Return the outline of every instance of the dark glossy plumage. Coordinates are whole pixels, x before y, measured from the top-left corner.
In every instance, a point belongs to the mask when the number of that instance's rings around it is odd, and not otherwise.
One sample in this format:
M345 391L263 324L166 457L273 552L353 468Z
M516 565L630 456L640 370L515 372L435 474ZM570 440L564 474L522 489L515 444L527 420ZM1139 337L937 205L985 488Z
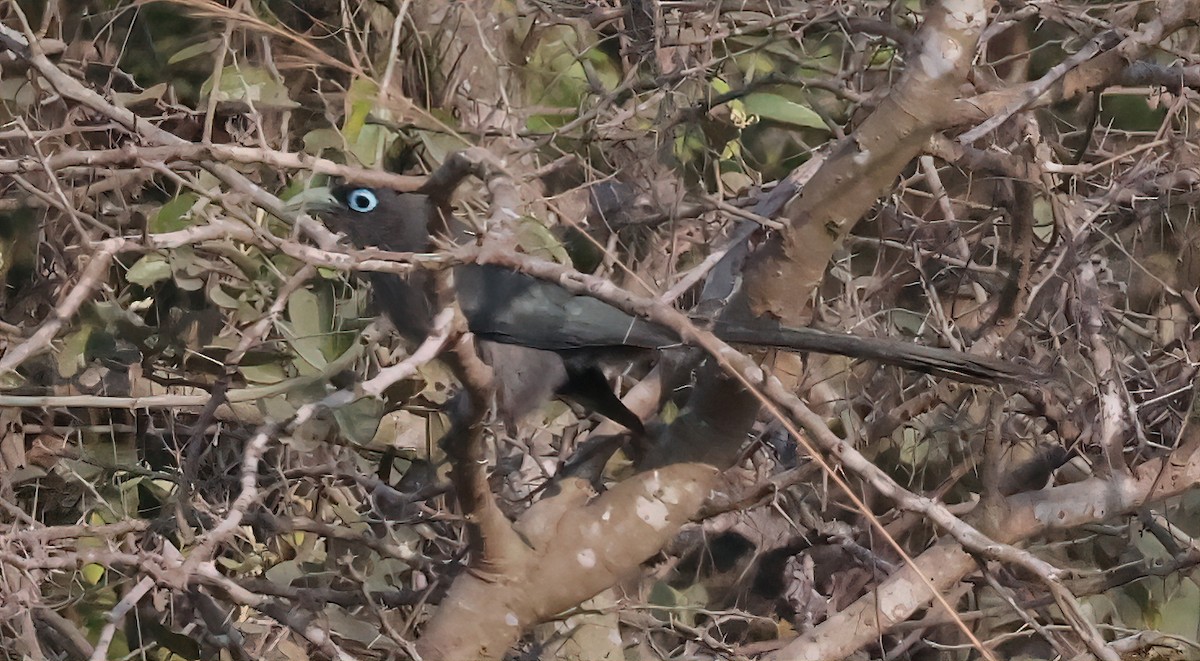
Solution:
M499 267L469 264L454 268L457 299L472 332L476 335L481 356L494 370L500 415L511 425L557 393L641 433L642 422L616 398L597 363L596 353L636 346L647 348L663 346L665 337L661 329L637 320L592 298L574 296L562 288ZM434 250L433 235L466 239L464 228L443 216L426 196L372 189L377 205L354 211L349 196L364 188L343 186L331 191L337 203L325 210L324 219L333 230L345 233L357 246L373 246L397 252L428 252ZM431 277L427 272L415 271L405 276L374 272L370 276L376 302L404 336L417 343L428 334L432 320ZM611 332L614 323L631 326L629 343Z

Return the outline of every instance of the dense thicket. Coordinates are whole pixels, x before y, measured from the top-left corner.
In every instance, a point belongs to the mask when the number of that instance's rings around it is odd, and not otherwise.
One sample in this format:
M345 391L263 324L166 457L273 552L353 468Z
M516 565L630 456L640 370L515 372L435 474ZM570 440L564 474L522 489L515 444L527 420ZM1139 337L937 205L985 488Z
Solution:
M1200 498L1197 372L1200 271L1197 224L1200 2L777 0L702 2L565 0L162 2L31 0L0 5L0 605L0 657L16 659L771 658L1200 658ZM422 270L444 293L451 263L486 260L548 279L669 327L693 347L614 363L608 376L651 431L637 439L584 410L553 401L518 421L494 421L486 405L492 384L451 301L429 341L410 345L377 318L365 272ZM858 359L729 348L680 311L702 319L775 321L1001 358L1029 378L1006 384L967 384ZM438 195L474 230L473 240L421 256L354 249L309 213L333 180Z

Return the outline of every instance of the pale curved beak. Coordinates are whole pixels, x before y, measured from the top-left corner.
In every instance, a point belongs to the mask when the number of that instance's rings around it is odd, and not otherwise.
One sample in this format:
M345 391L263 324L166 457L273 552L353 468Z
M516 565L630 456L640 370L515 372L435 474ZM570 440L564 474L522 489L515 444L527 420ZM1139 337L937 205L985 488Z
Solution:
M293 196L286 201L284 206L287 210L295 212L304 212L314 215L336 208L337 202L332 193L332 189L328 185L306 189Z

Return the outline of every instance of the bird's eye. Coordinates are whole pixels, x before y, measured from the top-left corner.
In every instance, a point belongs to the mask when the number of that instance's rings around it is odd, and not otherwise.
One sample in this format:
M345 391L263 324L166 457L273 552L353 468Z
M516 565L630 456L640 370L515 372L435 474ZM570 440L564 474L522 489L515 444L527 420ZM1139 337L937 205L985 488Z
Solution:
M378 204L378 198L372 190L365 188L357 188L349 192L346 196L346 203L349 208L355 212L364 213L370 212L376 208Z

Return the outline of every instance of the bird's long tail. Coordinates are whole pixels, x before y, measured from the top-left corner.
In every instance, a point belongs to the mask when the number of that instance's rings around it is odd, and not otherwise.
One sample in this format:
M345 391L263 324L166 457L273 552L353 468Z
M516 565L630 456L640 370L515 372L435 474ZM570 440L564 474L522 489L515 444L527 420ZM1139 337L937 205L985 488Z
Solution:
M931 347L899 340L863 337L839 333L832 333L810 328L793 328L749 327L718 323L714 328L715 334L726 342L801 351L841 355L883 363L960 381L982 384L1008 383L1035 380L1032 372L1021 365L998 359L942 348Z

